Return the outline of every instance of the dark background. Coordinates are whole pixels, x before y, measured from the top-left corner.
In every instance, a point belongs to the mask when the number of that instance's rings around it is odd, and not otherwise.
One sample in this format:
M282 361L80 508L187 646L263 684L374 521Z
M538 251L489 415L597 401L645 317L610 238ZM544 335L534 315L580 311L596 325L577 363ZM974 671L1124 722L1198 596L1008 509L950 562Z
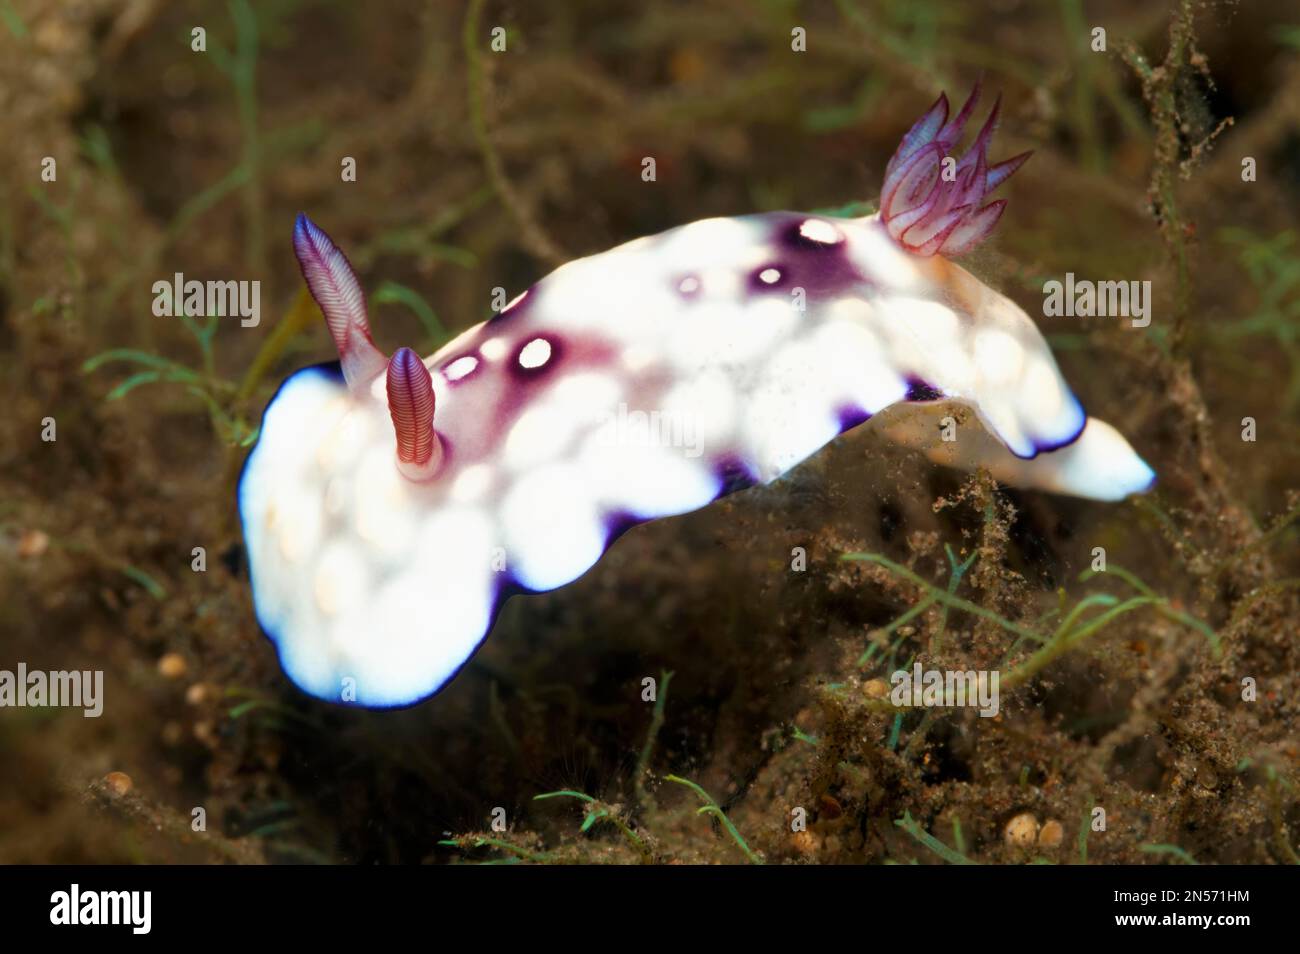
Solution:
M104 669L107 699L101 720L60 709L0 709L0 862L642 860L737 862L748 855L675 774L699 784L722 808L749 850L771 862L1296 862L1298 482L1300 386L1300 9L1288 3L989 2L918 0L501 3L0 1L0 667ZM276 383L296 367L334 357L323 324L303 302L289 239L294 213L305 210L346 249L370 294L377 342L429 352L442 337L484 319L494 285L516 293L565 260L702 217L871 202L897 140L942 89L960 101L979 74L1005 97L993 158L1036 151L1002 193L1011 203L992 240L962 263L1039 317L1045 278L1152 280L1155 319L1144 333L1106 319L1039 321L1088 411L1115 424L1161 475L1156 494L1115 506L1012 491L934 467L861 427L776 484L628 533L584 579L554 594L513 600L480 654L440 697L399 714L344 711L303 698L284 678L252 617L233 493L245 446ZM933 609L887 636L879 632L918 601L920 588L886 569L839 561L843 552L880 552L944 590L953 557L976 560L956 590L963 598L1050 635L1072 605L1097 593L1127 601L1137 590L1119 576L1080 580L1097 545L1150 589L1151 601L1117 615L1012 692L994 721L964 710L893 714L863 687L916 656L942 669L1017 665L1031 649L985 618ZM192 324L151 314L152 284L174 274L262 282L262 324ZM601 817L583 834L583 802L533 796L561 789L584 791L628 828ZM1007 822L1026 812L1060 836L1008 844ZM672 670L655 736L640 680ZM1081 835L1094 806L1107 809L1108 830ZM495 806L506 808L510 831L486 832ZM792 807L808 809L809 831L789 832ZM507 28L507 52L489 50L492 26ZM340 182L341 157L357 159L357 182ZM807 29L807 53L790 51L792 27ZM1087 48L1094 26L1107 29L1107 52ZM190 832L193 807L206 809L208 833ZM190 50L192 27L207 29L207 53ZM640 180L642 157L656 157L658 181ZM808 549L808 571L790 572L795 546ZM57 181L40 180L42 157L57 158ZM1258 181L1241 181L1242 157L1257 159ZM1258 681L1258 701L1241 701L1241 678ZM194 546L209 554L205 574L189 569ZM45 416L57 419L58 441L40 440ZM1242 441L1242 418L1256 419L1257 441ZM1187 616L1215 630L1219 654Z

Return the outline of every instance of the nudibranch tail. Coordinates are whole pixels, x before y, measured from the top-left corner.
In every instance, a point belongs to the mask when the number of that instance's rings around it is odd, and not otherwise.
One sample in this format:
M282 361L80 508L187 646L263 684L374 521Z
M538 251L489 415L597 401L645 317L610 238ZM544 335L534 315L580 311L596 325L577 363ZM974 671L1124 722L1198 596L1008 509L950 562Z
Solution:
M386 387L390 414L396 434L398 469L405 476L415 481L433 477L442 461L442 446L433 426L435 402L431 376L421 359L412 349L404 347L394 353L387 366Z
M300 212L295 223L293 245L303 276L313 297L321 308L340 357L341 368L350 389L359 390L384 370L386 362L371 338L364 295L356 275L346 257L326 234Z
M1006 205L1002 199L983 205L984 199L1029 159L1029 151L989 167L986 153L1000 115L1000 96L971 145L959 160L951 155L982 92L978 81L965 103L950 121L948 97L943 93L906 135L887 165L881 194L880 217L891 237L912 254L956 256L972 249L988 236Z

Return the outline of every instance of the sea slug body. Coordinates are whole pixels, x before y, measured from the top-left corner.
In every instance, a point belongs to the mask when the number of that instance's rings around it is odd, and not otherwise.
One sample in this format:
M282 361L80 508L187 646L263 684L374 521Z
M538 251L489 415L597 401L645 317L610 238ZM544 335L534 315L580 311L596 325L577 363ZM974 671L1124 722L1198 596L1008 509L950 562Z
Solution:
M386 359L371 341L364 296L348 261L324 232L300 215L294 230L294 249L340 354L338 363L307 368L286 379L269 406L237 489L257 617L293 683L321 699L378 708L412 705L446 685L484 639L503 600L513 593L551 590L582 576L628 526L701 507L727 493L781 476L846 430L897 404L885 432L954 467L983 466L1007 482L1109 502L1150 488L1155 475L1113 427L1088 416L1065 382L1040 332L1021 308L948 260L986 238L1006 203L984 201L1027 157L989 165L985 155L997 120L997 106L964 155L946 163L978 98L978 89L952 119L943 96L907 134L887 169L879 213L855 219L785 212L698 221L560 266L496 314L423 359L405 347ZM933 408L965 403L988 433L938 442Z

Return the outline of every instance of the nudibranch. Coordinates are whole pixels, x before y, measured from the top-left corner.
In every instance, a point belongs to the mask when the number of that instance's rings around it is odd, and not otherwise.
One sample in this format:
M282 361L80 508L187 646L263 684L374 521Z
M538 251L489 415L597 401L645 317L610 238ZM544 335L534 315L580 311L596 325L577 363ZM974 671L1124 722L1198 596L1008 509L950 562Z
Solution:
M637 523L692 511L738 489L775 480L845 431L898 403L884 431L955 467L984 466L1003 481L1108 502L1149 489L1155 475L1114 428L1085 414L1032 320L1018 306L948 260L977 246L992 230L1006 202L984 200L1026 160L1028 153L990 166L986 155L999 106L960 157L952 155L978 98L978 87L954 117L943 95L908 133L887 166L878 213L859 218L783 212L701 220L564 265L426 359L403 347L386 360L372 340L362 287L344 255L306 216L298 216L292 240L302 273L326 320L340 361L303 369L285 380L268 408L237 488L256 614L293 683L318 698L375 708L409 706L446 686L484 639L504 598L561 587L588 571L622 531ZM956 440L941 440L936 409L957 405L974 412Z

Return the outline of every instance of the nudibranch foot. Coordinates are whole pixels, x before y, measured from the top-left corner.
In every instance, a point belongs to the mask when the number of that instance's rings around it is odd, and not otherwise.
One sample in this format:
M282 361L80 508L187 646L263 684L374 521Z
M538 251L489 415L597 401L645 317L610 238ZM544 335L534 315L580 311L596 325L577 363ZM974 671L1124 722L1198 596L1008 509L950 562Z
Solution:
M985 239L1005 205L987 197L1025 161L1025 154L990 167L986 155L1000 110L996 107L962 157L949 156L978 100L978 88L951 120L945 96L911 129L888 166L880 213L856 219L790 212L701 220L564 265L536 283L490 320L468 329L426 359L403 347L386 360L371 338L362 288L341 250L303 215L294 226L294 249L338 351L340 364L299 371L274 396L240 481L238 495L257 617L295 684L321 699L370 707L409 706L445 686L485 638L502 601L513 593L553 590L583 575L628 526L701 508L724 494L778 478L853 426L877 427L949 466L987 468L1000 480L1093 499L1114 501L1149 488L1155 475L1114 428L1085 414L1033 321L1018 306L949 260ZM956 407L965 424L955 430L942 418Z

